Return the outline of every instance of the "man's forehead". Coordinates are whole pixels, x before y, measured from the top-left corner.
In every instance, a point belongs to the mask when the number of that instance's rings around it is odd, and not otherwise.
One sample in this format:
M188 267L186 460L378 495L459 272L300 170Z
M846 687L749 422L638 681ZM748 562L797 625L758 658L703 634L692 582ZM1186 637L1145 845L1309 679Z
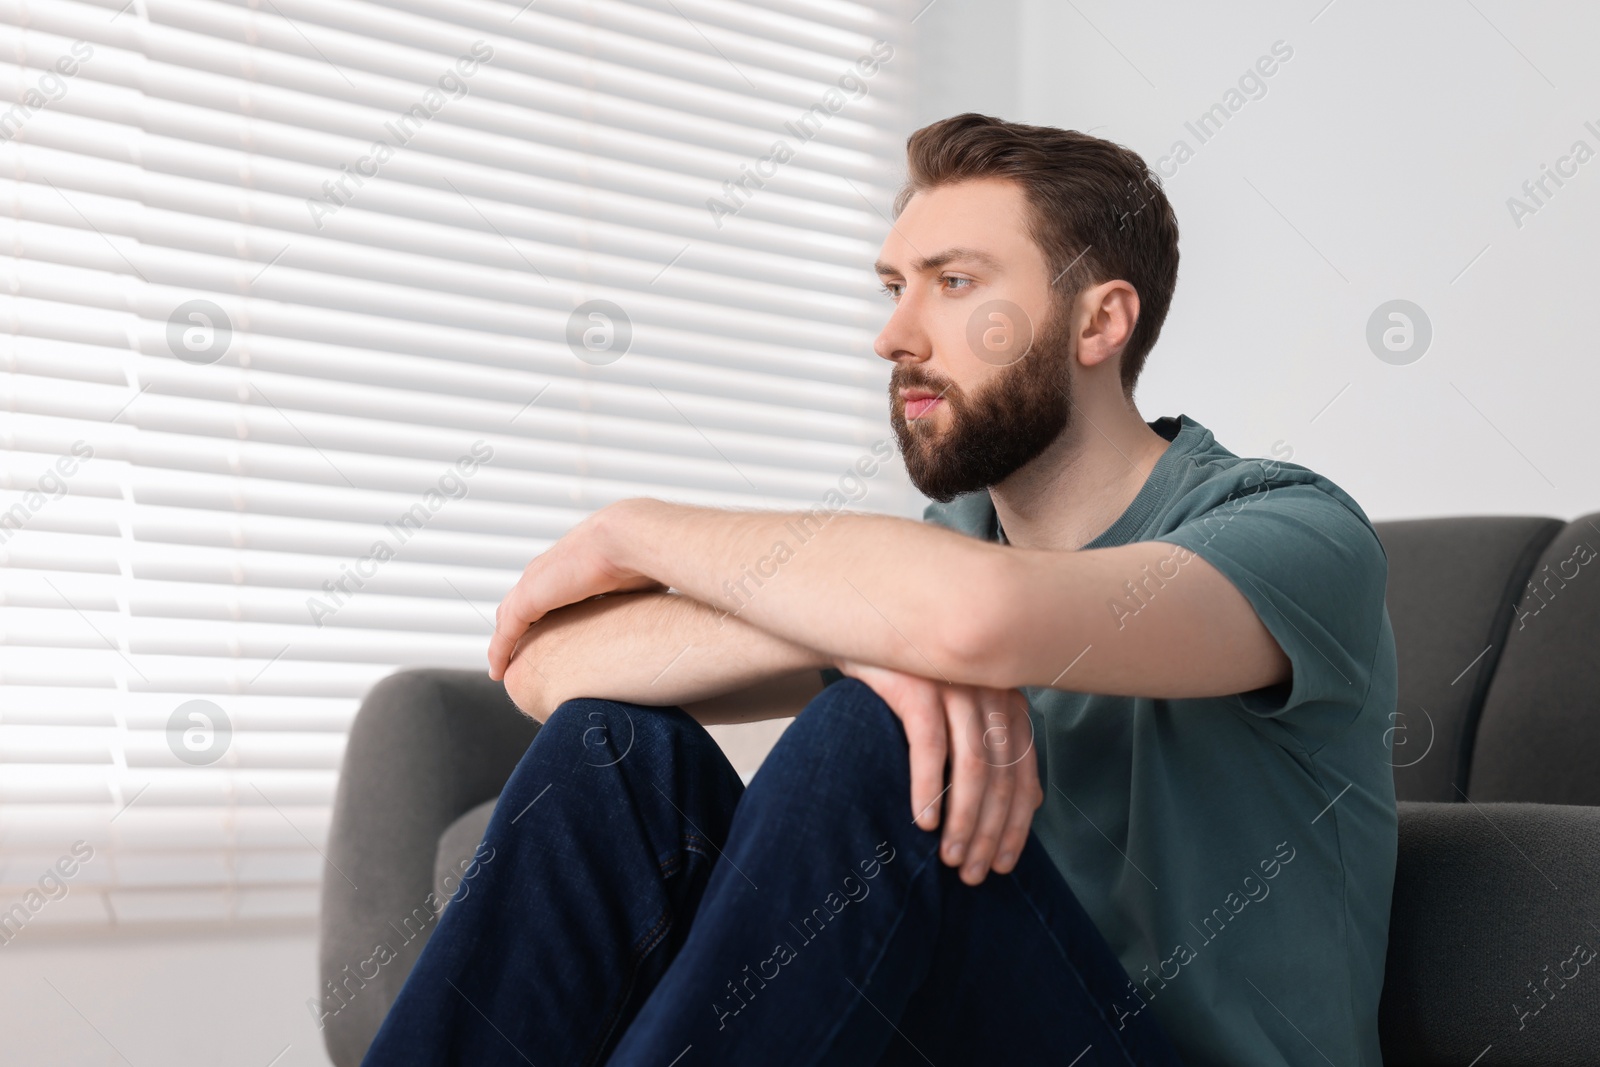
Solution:
M886 237L875 266L877 273L925 273L958 263L999 271L1016 255L1017 245L1029 241L1025 202L1020 186L1009 180L981 179L940 186L914 194Z
M1002 271L1004 267L1000 257L980 247L968 246L952 246L924 255L916 254L914 249L906 267L911 273L927 273L951 265L973 264L997 272ZM881 258L874 264L877 275L900 274L901 268L886 258Z

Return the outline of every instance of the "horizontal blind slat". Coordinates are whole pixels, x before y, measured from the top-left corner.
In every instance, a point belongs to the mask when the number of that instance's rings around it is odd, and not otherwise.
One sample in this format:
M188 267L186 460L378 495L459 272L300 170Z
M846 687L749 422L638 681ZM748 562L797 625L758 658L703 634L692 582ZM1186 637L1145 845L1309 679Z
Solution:
M898 177L906 60L894 53L845 82L876 43L904 44L909 11L847 0L539 0L275 0L270 11L247 0L0 0L0 98L49 98L0 110L0 784L0 900L19 898L77 840L94 843L72 895L36 921L109 926L308 918L315 914L334 789L351 719L376 681L414 665L481 671L496 604L526 563L597 506L640 494L716 506L915 512L884 409L890 365L871 350L886 304L867 272ZM620 360L589 362L568 338L580 305L601 298L625 307L632 341ZM196 724L217 713L225 727L214 762L190 760ZM438 79L480 40L494 49L454 90ZM93 47L55 91L45 80L80 39ZM390 133L394 151L359 182L348 175ZM179 313L198 307L224 321L210 334ZM792 156L770 167L779 139Z

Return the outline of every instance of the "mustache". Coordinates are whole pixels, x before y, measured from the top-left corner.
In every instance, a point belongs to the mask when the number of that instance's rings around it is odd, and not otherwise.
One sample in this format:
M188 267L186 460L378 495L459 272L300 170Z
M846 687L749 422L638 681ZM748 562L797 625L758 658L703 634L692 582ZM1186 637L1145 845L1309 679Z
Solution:
M934 377L926 372L921 366L912 364L900 364L892 373L888 388L892 399L897 404L903 403L899 395L900 390L913 387L928 389L957 406L965 396L953 380Z

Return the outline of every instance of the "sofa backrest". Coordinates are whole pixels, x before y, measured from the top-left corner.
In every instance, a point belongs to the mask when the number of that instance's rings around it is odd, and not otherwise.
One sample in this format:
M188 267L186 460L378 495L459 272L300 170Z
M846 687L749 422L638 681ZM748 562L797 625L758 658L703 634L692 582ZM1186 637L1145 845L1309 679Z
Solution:
M1505 646L1489 685L1472 748L1468 791L1473 801L1520 801L1573 805L1600 805L1600 515L1599 511L1564 525L1544 549L1529 578L1519 585Z
M1468 789L1480 712L1503 655L1514 620L1512 608L1547 547L1552 545L1567 524L1554 518L1466 516L1374 523L1389 561L1387 602L1396 642L1399 691L1393 727L1393 761L1397 799L1407 801L1460 801ZM1509 709L1515 702L1508 687L1501 704ZM1532 797L1502 796L1510 801Z

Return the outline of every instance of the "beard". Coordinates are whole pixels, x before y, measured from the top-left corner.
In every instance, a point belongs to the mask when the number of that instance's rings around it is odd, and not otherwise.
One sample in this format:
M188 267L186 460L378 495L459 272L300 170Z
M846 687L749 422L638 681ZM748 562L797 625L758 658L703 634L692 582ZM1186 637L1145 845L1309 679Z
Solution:
M922 494L944 504L958 495L995 486L1045 451L1071 423L1070 338L1055 325L1069 316L1056 314L1023 358L1008 366L982 390L969 395L954 382L928 373L922 363L897 363L889 384L891 421L910 480ZM942 395L949 425L940 432L929 417L913 422L906 419L901 388L921 387Z

